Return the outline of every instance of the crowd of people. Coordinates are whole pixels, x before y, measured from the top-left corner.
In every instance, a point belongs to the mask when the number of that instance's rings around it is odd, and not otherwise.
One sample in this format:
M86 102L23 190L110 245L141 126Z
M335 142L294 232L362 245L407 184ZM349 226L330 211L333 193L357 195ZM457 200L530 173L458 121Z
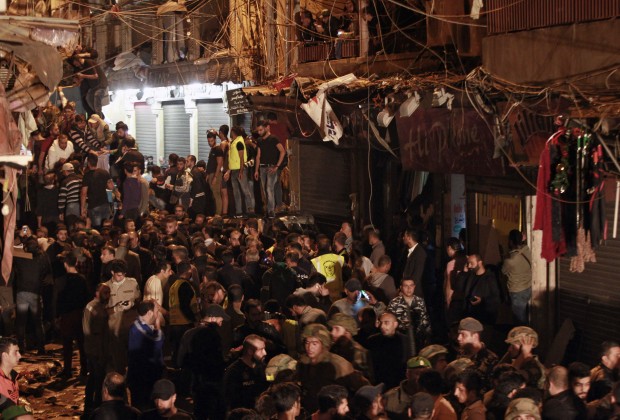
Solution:
M581 363L545 368L535 353L539 335L527 325L531 286L531 256L520 231L509 234L510 251L500 268L485 264L480 254L467 255L463 238L450 238L446 243L447 262L443 276L437 276L431 236L412 227L405 229L397 247L382 243L380 232L369 227L358 234L348 221L333 235L276 218L278 177L286 160L286 149L272 131L278 121L261 121L257 126L256 152L251 158L243 128L223 126L206 134L212 150L207 161L171 155L169 168L147 167L135 140L121 121L112 134L100 118L85 119L68 106L49 125L49 133L33 133L30 144L35 162L23 175L12 277L0 290L3 335L0 341L0 407L19 412L19 391L15 370L22 352L46 353L45 344L53 339L63 344L62 379L80 375L86 379L84 418L311 419L556 419L615 418L620 411L620 385L616 383L620 357L620 344L611 341L602 344L600 364L593 369ZM510 306L515 327L499 340L496 324L501 305ZM259 181L265 196L256 201L248 180ZM79 351L78 366L73 366L74 347ZM231 207L226 189L233 189Z

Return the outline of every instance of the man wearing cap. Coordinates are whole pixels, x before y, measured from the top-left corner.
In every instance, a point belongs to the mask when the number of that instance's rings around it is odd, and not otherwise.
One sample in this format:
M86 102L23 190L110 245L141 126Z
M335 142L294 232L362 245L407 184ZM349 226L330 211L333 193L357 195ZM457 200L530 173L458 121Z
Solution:
M137 306L138 317L129 330L128 343L128 359L127 382L131 391L133 405L143 409L149 406L149 396L154 383L161 378L164 371L163 352L164 336L161 329L158 305L153 301L142 301Z
M160 379L153 385L153 389L151 394L151 398L154 402L155 408L144 412L139 419L144 420L155 420L168 419L172 418L176 420L189 419L193 419L194 417L188 413L176 407L175 403L177 396L175 386L170 380L164 379Z
M331 352L341 356L353 364L354 368L362 373L366 378L371 379L372 375L371 365L369 359L368 350L355 341L353 338L357 334L359 329L356 321L353 317L340 313L335 313L328 322L328 326L331 327L331 336L333 341Z
M330 317L337 313L342 313L357 319L357 313L363 308L371 305L377 314L379 314L385 310L385 304L377 301L371 293L364 291L363 295L361 281L356 278L351 278L346 282L344 290L346 295L347 296L334 302L331 307L328 314Z
M268 385L265 373L266 342L264 338L257 335L252 334L244 338L241 357L230 365L226 370L224 377L224 394L226 402L227 410L243 407L246 408L253 408L258 397L262 392L266 390Z
M225 320L229 322L230 318L221 306L214 304L202 305L201 312L201 319L198 326L187 331L182 337L177 356L177 365L192 375L192 393L194 400L194 415L198 418L223 418L225 411L223 400L222 383L225 368L224 355L229 350L223 348L219 330Z
M431 364L433 369L437 371L442 374L445 370L448 364L447 358L449 353L448 349L445 347L437 344L433 344L423 348L423 349L418 352L418 355L427 359Z
M74 172L73 164L66 162L62 167L63 178L59 186L58 204L59 214L59 220L64 221L66 216L72 215L79 217L81 213L80 210L80 193L82 185L82 177Z
M532 400L528 398L516 398L511 401L507 409L504 419L507 420L541 420L541 416L540 411L536 403Z
M423 392L417 392L412 398L411 405L408 410L409 412L409 418L413 420L429 420L433 418L434 406L434 400L432 396L427 393Z
M430 362L420 356L411 358L407 361L406 378L398 386L388 390L385 394L385 401L384 403L386 411L391 419L406 419L413 395L420 391L418 380L421 374L427 371L431 368Z
M312 412L316 411L317 407L316 395L323 386L334 384L343 384L344 378L353 373L354 371L352 364L340 356L329 352L332 342L330 334L325 326L318 324L312 324L305 327L302 333L302 338L306 352L306 354L301 356L297 366L297 373L303 390L302 405L308 412Z
M429 318L425 303L423 298L415 295L415 291L417 287L413 279L402 279L400 289L400 294L389 302L387 310L392 313L397 317L399 324L399 331L404 334L408 335L411 340L414 336L416 348L420 348L424 346L430 338L431 334L431 327Z
M481 341L480 336L484 329L481 323L477 320L473 318L465 318L460 321L458 328L458 335L457 339L459 346L459 357L463 357L472 360L476 369L482 376L485 388L491 385L490 376L499 359L497 355L487 348L485 344Z
M352 414L356 415L355 419L364 420L378 420L386 418L383 402L383 396L384 384L380 383L375 386L367 385L360 387L355 394L350 407Z
M539 360L537 356L533 354L532 350L538 346L538 334L531 328L523 326L512 328L505 341L510 346L506 354L499 363L510 363L518 370L522 370L527 372L529 377L528 386L536 387L542 390L544 386L546 378L546 369Z

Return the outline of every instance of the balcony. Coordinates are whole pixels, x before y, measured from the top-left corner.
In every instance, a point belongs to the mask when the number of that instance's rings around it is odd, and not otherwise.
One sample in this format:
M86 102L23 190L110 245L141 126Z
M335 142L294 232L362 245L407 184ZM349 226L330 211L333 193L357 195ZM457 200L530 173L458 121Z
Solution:
M610 19L620 16L620 3L616 0L528 0L517 2L510 0L488 0L487 10L494 11L488 15L488 34L497 34L579 23Z

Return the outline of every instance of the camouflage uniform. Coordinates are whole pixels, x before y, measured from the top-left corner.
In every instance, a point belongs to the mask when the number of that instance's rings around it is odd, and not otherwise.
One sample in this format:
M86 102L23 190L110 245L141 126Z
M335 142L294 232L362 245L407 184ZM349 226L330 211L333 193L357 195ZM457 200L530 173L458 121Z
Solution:
M485 390L488 390L491 385L491 375L494 368L498 363L499 359L495 353L487 349L483 343L483 347L474 355L466 355L461 350L459 357L467 358L471 360L474 364L475 369L482 375Z
M391 300L387 308L387 311L393 313L396 317L399 323L399 331L407 334L410 322L409 313L409 308L413 317L413 324L416 326L414 332L416 337L417 345L420 346L430 338L431 332L431 328L427 310L424 301L424 299L417 296L413 296L413 301L409 307L403 296L398 296Z

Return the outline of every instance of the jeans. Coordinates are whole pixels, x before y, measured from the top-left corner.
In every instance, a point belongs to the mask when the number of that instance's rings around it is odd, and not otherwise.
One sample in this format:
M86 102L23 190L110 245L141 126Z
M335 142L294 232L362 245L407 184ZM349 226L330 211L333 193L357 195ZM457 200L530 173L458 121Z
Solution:
M16 331L20 347L25 351L25 345L26 327L28 319L28 315L30 315L33 323L36 343L36 348L39 350L44 350L44 336L42 320L41 301L40 295L32 292L21 291L16 293Z
M528 325L528 309L532 294L532 290L531 287L519 292L510 292L511 309L516 319L520 325Z
M252 192L249 187L247 176L244 176L240 181L239 176L239 170L230 170L230 179L232 184L235 203L235 211L237 215L243 214L242 200L245 199L246 208L248 212L254 212L254 198Z
M275 192L275 206L278 207L282 205L283 201L283 194L282 185L280 181L281 179L282 168L278 168L277 173L277 177L274 190Z
M65 216L76 215L74 216L80 217L80 203L78 202L74 202L70 203L66 204L65 212Z
M266 208L268 214L273 213L275 209L275 187L278 180L278 174L276 170L273 174L270 170L273 166L261 166L259 169L262 188L266 199Z
M111 214L110 209L110 205L107 203L101 205L88 210L88 214L91 220L92 226L97 227L101 227L103 220L109 219Z
M85 99L92 110L102 118L104 118L102 111L102 101L106 94L108 88L91 88L86 95Z

